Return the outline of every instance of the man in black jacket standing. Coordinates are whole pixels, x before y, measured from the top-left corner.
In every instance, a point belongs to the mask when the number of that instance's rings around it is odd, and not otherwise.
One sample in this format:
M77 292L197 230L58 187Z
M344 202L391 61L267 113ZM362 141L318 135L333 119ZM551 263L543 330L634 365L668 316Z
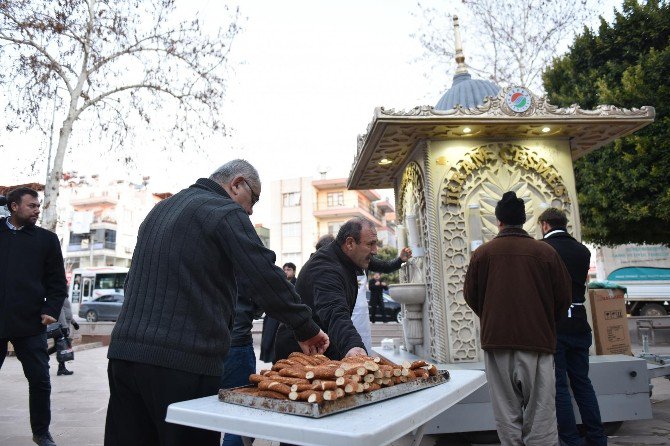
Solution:
M56 234L35 226L40 214L40 204L37 191L23 186L10 192L6 199L10 217L0 219L0 304L0 369L7 354L8 342L11 342L29 383L30 420L34 443L43 446L56 446L49 432L50 418L50 382L46 335L45 331L48 324L56 322L67 294L67 287L60 244ZM5 197L0 204L5 204Z
M376 315L378 310L379 310L383 324L387 322L383 297L383 291L388 290L388 285L382 281L380 273L375 272L372 279L370 279L368 285L370 292L371 319L372 323L376 323Z
M363 270L367 269L372 258L377 252L377 236L374 224L365 218L353 218L346 222L340 229L334 242L316 251L302 268L295 287L302 299L313 311L315 321L330 338L331 344L325 355L332 359L339 360L346 356L367 355L360 335L354 326L351 317L357 296L358 286L357 276L363 274ZM300 350L293 339L295 333L282 323L278 331L276 341L276 359L286 358L291 352Z
M562 445L571 446L581 445L582 441L577 429L568 383L568 379L584 425L586 429L586 439L589 445L605 446L607 442L600 416L598 402L589 377L589 351L592 341L591 331L584 306L587 276L590 262L590 250L567 233L567 217L563 211L555 208L547 208L538 219L545 241L555 249L563 261L572 279L572 303L567 313L562 315L557 324L557 346L555 356L556 396L556 409L559 435Z
M207 179L201 177L194 185L159 203L152 209L140 227L137 243L125 286L125 300L118 320L114 328L108 352L109 363L108 370L110 393L105 433L105 445L218 445L220 433L165 423L168 404L215 394L218 390L224 362L231 342L230 331L233 325L237 292L236 277L242 277L249 288L244 291L270 315L292 327L303 351L307 353L324 352L329 344L328 338L312 320L309 308L303 304L283 272L275 264L275 254L263 246L249 218L260 195L261 183L256 169L244 160L233 160L223 165Z

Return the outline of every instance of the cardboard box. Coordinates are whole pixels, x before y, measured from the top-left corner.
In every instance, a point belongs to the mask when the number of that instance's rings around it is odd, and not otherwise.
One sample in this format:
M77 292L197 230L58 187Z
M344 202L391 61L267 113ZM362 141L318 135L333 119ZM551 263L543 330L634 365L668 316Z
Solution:
M592 314L594 342L597 355L618 354L631 355L631 343L629 335L627 317L623 290L617 289L591 289L589 292L589 300Z

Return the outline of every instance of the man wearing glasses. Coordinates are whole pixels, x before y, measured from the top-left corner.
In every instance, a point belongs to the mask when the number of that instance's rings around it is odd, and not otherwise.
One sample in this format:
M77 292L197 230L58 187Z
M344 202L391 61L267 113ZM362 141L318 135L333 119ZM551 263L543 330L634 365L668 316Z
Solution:
M220 167L208 178L201 178L192 186L157 204L142 223L125 287L125 300L118 320L114 328L108 352L108 373L110 392L105 433L105 445L219 445L219 433L164 422L168 404L215 394L218 390L224 362L230 346L237 294L236 276L248 284L247 293L264 311L292 328L304 353L323 353L329 346L328 338L313 321L310 309L303 304L282 270L275 266L275 254L263 246L249 218L261 193L261 183L256 169L245 160L233 160Z

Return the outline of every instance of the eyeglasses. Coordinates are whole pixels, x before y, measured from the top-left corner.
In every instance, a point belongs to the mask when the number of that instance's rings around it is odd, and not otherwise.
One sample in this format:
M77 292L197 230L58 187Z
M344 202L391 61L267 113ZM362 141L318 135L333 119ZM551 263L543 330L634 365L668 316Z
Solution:
M243 178L243 180L249 189L251 193L251 201L252 199L251 205L253 206L259 201L260 197L259 195L255 193L251 186L249 184L246 179Z

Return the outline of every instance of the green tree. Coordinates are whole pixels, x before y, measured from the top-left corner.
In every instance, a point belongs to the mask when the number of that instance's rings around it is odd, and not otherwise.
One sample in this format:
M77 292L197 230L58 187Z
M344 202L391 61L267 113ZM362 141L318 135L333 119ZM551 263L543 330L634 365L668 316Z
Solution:
M630 136L618 140L578 160L575 164L575 169L583 237L588 241L604 245L631 243L670 243L670 2L651 0L641 4L634 0L626 0L610 25L603 18L597 31L586 29L578 36L567 54L555 60L543 75L544 86L552 103L563 107L578 102L583 108L592 108L600 104L610 104L627 108L651 105L656 108L656 122Z
M391 261L395 260L398 256L398 252L396 248L391 246L385 246L378 249L377 258L384 261ZM394 284L399 283L399 271L395 271L391 273L384 273L382 276L384 280L388 284Z

